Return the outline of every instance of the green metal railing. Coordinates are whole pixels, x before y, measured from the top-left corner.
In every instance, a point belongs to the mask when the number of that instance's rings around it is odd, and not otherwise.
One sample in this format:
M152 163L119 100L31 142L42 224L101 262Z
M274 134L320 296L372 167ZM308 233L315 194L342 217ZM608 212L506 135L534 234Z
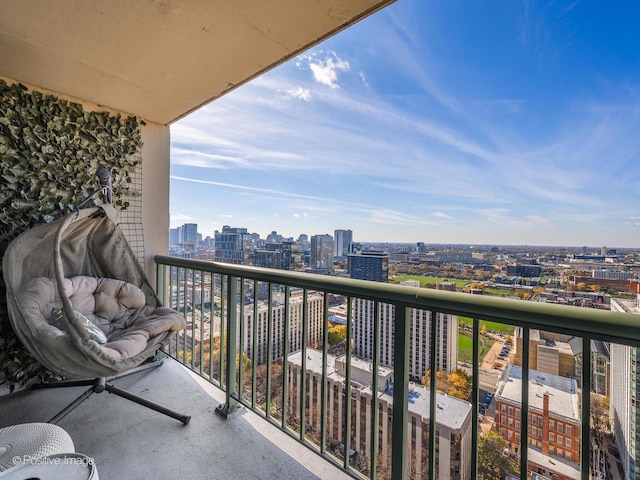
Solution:
M436 346L439 313L473 318L472 357L478 360L480 351L480 321L492 321L523 328L521 442L525 445L528 439L529 385L529 329L561 333L582 338L583 352L581 386L588 392L591 379L590 343L592 339L640 347L638 316L596 309L573 307L395 285L318 275L156 255L158 294L164 304L184 312L190 335L179 335L169 351L174 358L224 390L227 401L217 410L226 416L241 404L252 410L352 476L378 478L377 462L380 452L377 397L373 394L370 406L371 435L368 468L357 469L350 463L351 431L351 348L346 349L344 392L345 412L343 421L342 456L331 451L327 444L328 395L328 295L347 297L347 339L352 335L352 305L355 299L372 300L376 313L384 303L395 307L395 333L393 367L393 400L391 460L391 479L406 479L409 471L407 452L410 426L408 419L410 309L430 310L430 365L436 365ZM277 339L273 309L269 307L266 332L266 378L259 379L258 308L259 298L265 297L270 307L274 302L273 291L277 286L285 298L284 333L290 328L290 297L293 290L303 289L302 353L308 348L308 296L317 292L324 296L324 317L322 323L322 371L319 438L312 442L306 434L308 423L305 414L308 403L306 355L302 354L300 404L297 412L288 412L287 359L290 354L289 334ZM477 479L479 422L479 361L473 361L472 368L471 411L471 462L465 467L468 478ZM379 315L375 315L372 364L372 392L378 392L378 349L380 342ZM590 428L581 428L581 479L589 479ZM421 478L436 478L436 442L428 441L428 475ZM430 375L430 419L436 419L436 375ZM583 426L590 425L590 395L582 395L581 421ZM519 448L520 478L527 479L528 448ZM282 395L271 399L270 391L280 375L282 379ZM437 439L437 421L429 421L429 439ZM244 318L246 308L253 310L250 332L246 328ZM214 332L214 312L219 312L219 332ZM259 400L260 381L264 381L265 400ZM299 414L299 423L292 427L287 419ZM202 341L206 324L209 323L208 345ZM275 345L282 349L282 356L274 357ZM245 343L249 344L250 356L242 348ZM273 374L279 365L282 373ZM249 334L252 342L244 342ZM204 318L208 309L211 318ZM209 358L208 369L205 360L207 354Z

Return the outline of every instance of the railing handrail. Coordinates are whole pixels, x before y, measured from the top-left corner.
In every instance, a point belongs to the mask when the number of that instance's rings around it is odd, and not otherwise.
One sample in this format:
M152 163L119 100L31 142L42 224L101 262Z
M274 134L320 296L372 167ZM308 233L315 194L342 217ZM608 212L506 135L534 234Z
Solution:
M640 317L635 314L596 309L518 300L383 283L323 275L209 261L158 255L153 258L157 264L187 268L294 287L333 293L339 293L359 298L374 300L386 303L466 316L483 320L503 322L508 318L508 323L527 328L570 333L577 336L586 335L593 338L640 347Z

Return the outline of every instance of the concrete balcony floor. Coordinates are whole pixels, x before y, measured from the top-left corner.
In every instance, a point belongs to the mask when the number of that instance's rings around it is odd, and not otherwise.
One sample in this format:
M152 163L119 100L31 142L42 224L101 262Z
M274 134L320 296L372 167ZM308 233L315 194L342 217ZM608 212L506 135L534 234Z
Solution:
M172 359L166 359L162 366L114 380L113 384L192 417L188 425L107 392L93 395L59 423L72 437L77 452L93 458L101 479L148 479L161 480L192 479L346 479L350 477L255 414L243 408L225 420L214 411L224 400L224 394L216 387L194 375ZM84 391L87 387L72 387L58 389L22 390L0 396L0 427L27 422L46 422Z

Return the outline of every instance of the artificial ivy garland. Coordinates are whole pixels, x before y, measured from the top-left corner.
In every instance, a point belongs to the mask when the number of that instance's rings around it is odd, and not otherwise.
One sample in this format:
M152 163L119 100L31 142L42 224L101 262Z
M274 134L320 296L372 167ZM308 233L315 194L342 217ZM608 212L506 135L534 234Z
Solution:
M139 161L138 156L134 156L141 148L140 122L134 117L126 117L98 111L84 111L82 105L36 91L30 91L20 83L9 85L0 78L0 259L4 254L9 242L25 231L40 224L68 214L98 186L95 175L100 166L111 170L113 190L113 202L120 210L129 207L124 196L140 194L131 190L131 173ZM8 317L4 279L0 278L0 379L3 372L6 380L23 384L34 376L49 377L48 372L30 356L13 332Z

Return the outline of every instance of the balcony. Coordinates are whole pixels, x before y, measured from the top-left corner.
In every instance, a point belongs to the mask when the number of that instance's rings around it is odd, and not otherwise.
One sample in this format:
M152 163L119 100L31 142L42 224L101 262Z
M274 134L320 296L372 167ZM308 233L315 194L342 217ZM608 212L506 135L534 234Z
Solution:
M170 346L164 366L115 380L123 387L193 416L188 426L110 395L94 396L60 423L73 436L77 451L94 458L102 478L175 478L181 474L193 478L251 478L258 470L263 478L477 478L481 433L491 429L498 431L501 424L489 425L475 406L484 400L480 361L470 364L472 386L469 401L459 400L437 391L435 375L426 389L411 380L409 332L416 320L414 309L428 312L430 337L429 366L442 361L435 355L442 335L442 314L472 317L473 358L479 358L481 342L480 319L521 327L521 364L522 374L511 377L509 386L497 384L495 402L484 413L498 418L497 398L508 388L517 390L517 398L530 400L515 404L517 419L544 414L536 397L542 375L530 372L529 332L541 330L570 335L586 347L594 338L636 347L640 345L636 315L593 309L544 304L219 263L157 256L158 289L166 304L183 312L189 326ZM372 341L373 353L367 360L357 359L350 348L337 353L328 343L329 297L341 296L347 307L347 336L356 335L356 304L363 299L379 313L385 304L394 309L393 368L384 367L379 360L382 345L389 343L380 327L382 315L373 316ZM528 478L533 466L547 462L569 478L592 478L594 429L574 428L579 447L573 460L541 453L539 448L520 449L517 442L505 455L519 466L515 478ZM47 419L75 397L68 389L36 391L23 390L0 398L0 426ZM591 396L583 396L578 389L578 425L591 425ZM518 425L518 438L537 438L536 419ZM579 378L564 379L590 386L592 369L583 367ZM582 365L592 366L590 348L583 349ZM560 409L548 418L563 418ZM252 308L262 303L273 308ZM531 379L517 384L518 377ZM445 438L441 431L451 429Z

